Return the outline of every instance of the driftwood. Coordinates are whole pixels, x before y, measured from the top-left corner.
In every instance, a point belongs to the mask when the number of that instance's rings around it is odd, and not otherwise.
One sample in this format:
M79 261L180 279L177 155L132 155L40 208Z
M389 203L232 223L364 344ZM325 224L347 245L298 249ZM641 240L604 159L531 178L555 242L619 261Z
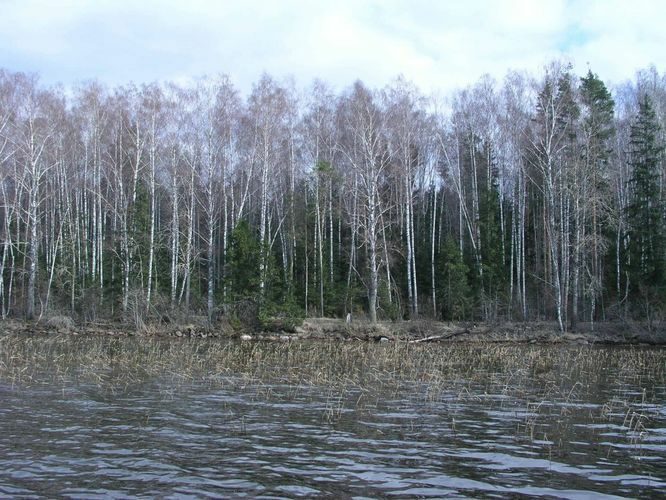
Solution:
M481 329L477 330L471 330L467 328L457 330L443 334L438 335L434 335L419 339L411 340L410 339L409 343L415 343L436 341L449 339L457 336L468 333L472 333L476 334L483 335L487 334L492 331L491 327Z
M443 340L451 338L465 333L469 333L471 331L468 329L462 329L443 334L430 336L419 339L411 340L407 343L414 343L427 342L439 340Z

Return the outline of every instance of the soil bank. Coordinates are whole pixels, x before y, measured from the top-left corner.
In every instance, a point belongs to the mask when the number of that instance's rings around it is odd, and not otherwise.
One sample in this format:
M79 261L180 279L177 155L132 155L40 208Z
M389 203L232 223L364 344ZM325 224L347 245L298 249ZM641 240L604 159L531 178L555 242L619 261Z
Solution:
M209 325L202 321L181 325L144 325L140 328L120 323L99 323L78 325L66 317L54 317L47 320L28 322L13 320L0 321L0 332L22 334L55 334L166 337L211 339L220 338L238 338L243 340L294 341L310 339L345 341L410 342L485 342L603 344L629 345L633 344L666 345L666 325L651 326L636 322L604 322L580 324L576 332L560 332L555 322L453 323L422 320L373 323L329 318L307 318L300 326L284 325L277 319L271 326L270 331L257 331L231 326L225 322Z

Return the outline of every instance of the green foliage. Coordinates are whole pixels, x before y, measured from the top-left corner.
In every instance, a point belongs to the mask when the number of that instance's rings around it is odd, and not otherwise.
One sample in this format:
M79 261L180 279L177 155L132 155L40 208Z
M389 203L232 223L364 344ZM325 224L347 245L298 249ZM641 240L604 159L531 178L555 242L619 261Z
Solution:
M256 236L252 231L247 221L241 220L230 234L230 242L226 261L227 265L227 282L232 301L250 300L259 301L260 283L261 279L259 265L261 257L261 246Z
M297 327L302 325L304 318L303 309L292 301L288 301L281 304L270 302L265 303L260 309L259 314L259 321L262 329L269 331L281 331L293 333Z
M169 112L155 115L140 91L101 92L95 100L76 93L70 103L54 89L54 99L24 100L38 89L11 90L20 79L1 73L9 110L36 107L34 135L25 134L28 115L7 113L0 215L3 254L1 302L5 315L18 315L32 291L29 251L34 227L39 243L34 301L81 318L126 318L123 308L149 320L206 310L208 268L212 270L217 302L232 321L254 328L291 329L308 313L342 317L348 312L366 314L368 307L368 188L379 206L380 281L390 265L391 283L379 282L378 305L382 319L406 317L408 307L407 228L413 229L419 312L449 319L492 318L517 303L524 318L602 319L619 304L629 304L637 318L653 317L654 308L666 304L666 225L663 115L656 105L664 95L663 76L643 73L635 87L626 86L618 95L623 113L615 117L613 95L594 72L575 78L571 69L553 63L533 96L528 80L513 74L502 88L487 81L458 93L446 121L415 102L413 115L390 91L382 97L357 84L354 95L321 96L324 113L310 121L287 95L270 83L249 110L240 101L194 92L185 100L167 98ZM36 199L29 188L31 146L38 146L43 170ZM150 308L146 301L152 207L156 211ZM266 209L269 245L260 243L256 226ZM208 256L208 229L216 250L226 245L226 255ZM640 107L630 129L624 113L635 104ZM307 151L315 154L310 169L297 168ZM648 98L634 99L643 88L655 97L655 111ZM214 181L214 206L207 206L209 180ZM255 178L258 164L263 162L270 178ZM239 213L248 218L227 233ZM153 165L156 170L155 193L149 190ZM39 200L36 220L29 202ZM47 123L61 98L63 107ZM177 285L174 301L171 295L172 276ZM30 136L41 144L20 143ZM368 182L369 166L378 175ZM204 165L214 165L211 180Z
M582 128L584 134L582 154L589 170L586 174L590 176L592 189L587 194L598 218L607 218L608 204L601 201L610 194L610 185L608 177L608 168L612 150L612 139L615 135L614 116L614 100L602 80L596 75L589 71L586 77L582 78L580 89L583 115Z
M333 169L331 163L327 161L323 160L319 160L317 163L315 168L318 174L331 175L333 174Z
M379 307L378 315L383 319L387 319L392 321L396 321L402 318L402 313L399 301L395 296L389 301L389 291L387 287L387 279L380 279L379 281L377 302Z
M290 288L284 276L278 270L274 263L276 259L267 248L263 250L266 254L265 287L263 297L260 287L261 277L259 265L262 255L262 247L256 235L251 229L247 221L243 220L237 224L230 236L230 242L227 258L227 282L231 301L237 304L244 303L244 317L245 322L265 330L278 330L291 331L303 322L303 309L297 304L293 294L287 293ZM254 308L248 305L254 303Z
M631 201L627 208L627 218L629 229L628 267L631 279L632 289L643 294L648 290L659 295L664 293L665 278L664 259L664 206L660 197L659 180L659 168L665 146L659 142L659 127L649 99L646 95L640 104L638 116L631 128L630 143L630 162L633 172L630 182L631 192Z
M499 296L503 294L507 276L506 267L503 261L503 244L501 228L500 205L501 201L496 176L493 176L489 185L481 192L479 208L482 262L483 267L482 284L482 294L480 298L483 302L483 308L486 316L490 310L497 310Z
M582 102L585 113L583 121L583 127L587 135L592 139L595 157L595 161L600 161L606 164L611 151L610 145L607 141L614 135L615 129L613 124L614 112L614 101L603 81L589 70L587 75L581 79L581 85L580 89Z
M587 75L580 79L580 95L582 116L581 125L582 134L581 157L583 168L579 172L580 179L577 188L581 190L580 198L586 209L582 221L584 232L590 236L581 245L581 261L576 264L591 271L582 276L585 297L596 299L604 293L608 296L609 292L617 291L617 285L614 261L607 259L617 256L611 241L617 241L618 226L614 221L617 217L609 200L613 197L609 172L610 163L613 156L613 139L615 135L614 116L614 101L604 82L589 70ZM609 265L603 266L604 259ZM604 266L607 270L604 277Z
M454 241L449 238L445 243L439 257L438 267L439 271L438 293L441 310L442 320L460 320L469 318L472 314L472 292L468 278L470 269L464 262L463 257Z
M144 182L138 182L136 190L136 199L134 204L130 209L130 226L131 242L133 257L133 261L135 268L131 275L138 280L140 284L149 275L147 271L150 241L150 197L148 189Z

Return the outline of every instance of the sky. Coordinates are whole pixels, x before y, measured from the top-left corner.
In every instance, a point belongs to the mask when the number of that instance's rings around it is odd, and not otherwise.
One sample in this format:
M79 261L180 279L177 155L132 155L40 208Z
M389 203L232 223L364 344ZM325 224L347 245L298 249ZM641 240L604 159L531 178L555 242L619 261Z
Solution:
M61 83L68 87L93 78L110 85L170 80L182 84L204 75L227 74L243 93L249 93L264 71L279 79L293 78L297 85L306 86L319 77L339 91L359 79L373 88L383 87L400 74L427 93L447 93L475 82L484 72L501 80L509 69L539 74L548 62L557 58L573 64L577 74L586 74L588 67L606 81L618 83L634 77L636 71L653 63L661 73L666 65L666 0L326 0L0 0L0 68L39 74L45 84Z

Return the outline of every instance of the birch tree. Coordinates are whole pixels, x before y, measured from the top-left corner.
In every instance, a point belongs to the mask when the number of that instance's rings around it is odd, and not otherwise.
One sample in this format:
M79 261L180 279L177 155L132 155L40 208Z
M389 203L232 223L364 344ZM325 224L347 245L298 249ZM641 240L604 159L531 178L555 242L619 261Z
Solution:
M570 249L568 221L570 207L568 203L566 186L567 178L569 135L572 131L572 118L575 113L571 88L570 74L563 68L556 65L548 70L537 100L537 112L538 127L532 140L532 146L534 155L533 164L539 175L538 188L543 197L544 229L548 264L550 272L545 280L550 286L555 297L555 312L560 330L565 331L568 290L569 254Z
M16 82L19 86L18 90L21 94L20 106L17 111L14 123L17 152L17 160L21 162L24 174L21 180L27 196L27 207L25 211L27 234L26 244L27 248L27 269L28 281L26 289L26 304L25 315L28 320L34 319L35 313L40 233L39 215L44 194L41 190L45 177L54 166L53 159L49 157L48 148L53 146L59 115L64 112L62 102L54 95L38 88L36 78L22 78Z
M272 191L279 167L278 161L281 157L287 115L288 103L287 92L266 74L254 87L248 102L248 118L251 129L252 150L251 159L259 175L260 208L259 213L259 238L262 249L262 256L258 264L260 272L260 294L263 299L265 295L269 257L269 252L271 241L269 211Z
M423 99L414 86L409 84L403 79L398 79L394 85L385 90L386 106L391 119L387 125L393 162L397 165L401 197L400 204L404 209L404 230L406 246L406 262L407 288L410 312L413 317L418 315L418 291L415 224L415 202L414 195L418 182L424 180L423 166L424 166L425 147L421 142L424 136L425 118L422 111Z
M362 213L359 223L363 242L368 254L368 278L366 282L370 320L376 322L377 318L379 279L383 251L381 238L384 227L391 222L385 215L389 212L390 207L383 196L386 189L384 176L389 165L390 157L383 128L384 118L371 93L362 83L357 82L349 92L342 104L342 122L345 127L345 137L340 146L341 151L358 182L359 200Z

